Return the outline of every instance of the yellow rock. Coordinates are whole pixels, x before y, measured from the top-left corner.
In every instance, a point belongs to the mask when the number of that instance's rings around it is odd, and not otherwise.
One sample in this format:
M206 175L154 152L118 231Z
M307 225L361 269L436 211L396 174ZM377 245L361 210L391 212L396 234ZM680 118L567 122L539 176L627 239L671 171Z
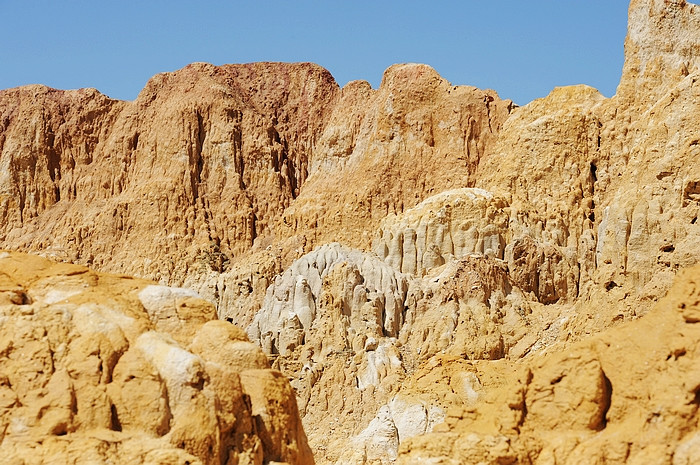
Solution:
M85 267L54 263L42 258L15 253L0 252L0 410L0 453L5 463L71 463L228 464L261 464L275 459L297 464L313 463L288 381L269 369L267 359L259 348L249 343L243 331L226 322L214 320L214 307L189 290L154 285L147 281L93 272ZM259 380L250 386L240 381L253 369ZM258 412L258 405L278 404L282 407L271 412ZM271 428L278 433L271 437L267 433Z

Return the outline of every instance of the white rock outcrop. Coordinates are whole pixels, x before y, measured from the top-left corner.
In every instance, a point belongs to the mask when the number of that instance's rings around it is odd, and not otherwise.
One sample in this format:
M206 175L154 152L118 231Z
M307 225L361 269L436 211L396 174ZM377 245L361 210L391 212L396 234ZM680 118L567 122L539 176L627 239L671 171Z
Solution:
M261 309L247 330L251 340L260 343L266 353L286 355L302 344L317 315L324 280L332 273L343 273L341 298L342 316L349 321L349 340L355 334L366 334L369 324L383 336L396 337L403 321L404 301L408 288L407 278L377 257L333 242L318 248L297 260L269 287Z

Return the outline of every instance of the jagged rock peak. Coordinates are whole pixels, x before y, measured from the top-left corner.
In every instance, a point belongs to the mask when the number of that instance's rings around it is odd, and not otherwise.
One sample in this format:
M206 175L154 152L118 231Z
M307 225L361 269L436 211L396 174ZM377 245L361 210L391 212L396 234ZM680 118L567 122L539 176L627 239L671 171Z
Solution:
M628 34L625 43L625 63L618 93L625 97L637 99L639 104L648 101L652 104L675 83L681 81L684 77L698 72L700 64L700 7L684 0L631 0L629 10Z

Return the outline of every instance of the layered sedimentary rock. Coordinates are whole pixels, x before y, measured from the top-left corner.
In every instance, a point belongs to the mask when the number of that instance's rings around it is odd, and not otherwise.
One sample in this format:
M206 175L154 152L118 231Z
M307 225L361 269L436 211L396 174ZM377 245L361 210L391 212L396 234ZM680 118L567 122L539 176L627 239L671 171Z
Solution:
M153 287L138 291L147 329L172 335L172 343L205 360L196 347L221 346L219 364L263 363L262 353L291 380L311 445L319 463L555 463L694 463L698 458L693 339L696 271L685 274L670 298L644 317L671 285L675 275L700 259L700 180L698 132L700 9L682 0L632 0L623 73L617 94L610 99L584 85L554 89L548 96L518 108L489 91L451 85L426 65L406 64L389 67L378 90L359 80L340 89L325 70L309 64L194 65L153 78L135 102L115 102L93 90L63 92L36 86L0 91L0 240L4 246L31 250L107 270L128 272L193 289L217 304L218 317L242 324L264 352L241 352L242 339L198 336L207 325L160 313L158 302L191 300L190 291ZM239 374L241 389L250 395L259 432L268 421L294 422L290 391L278 374L248 371ZM288 453L283 427L258 440L275 457ZM121 425L142 421L113 400ZM262 409L267 392L277 392L287 400ZM146 428L157 436L165 430L163 417ZM7 294L15 306L25 301L21 294ZM267 388L247 392L262 381Z
M0 345L1 453L5 463L29 464L60 463L229 464L259 464L277 461L300 464L314 463L297 412L294 394L287 380L280 373L269 369L268 361L258 346L250 343L242 330L216 318L214 306L187 289L165 287L133 278L100 274L81 266L57 264L35 256L0 252Z
M402 64L390 67L385 72L379 89L373 91L367 82L352 82L342 89L338 102L319 138L307 183L294 203L285 211L283 222L289 227L280 229L282 236L301 232L313 244L336 241L355 247L369 248L374 229L388 213L401 213L431 195L445 190L473 184L473 174L482 155L490 149L504 121L514 106L511 101L501 100L495 92L467 86L454 86L427 65Z
M322 246L296 260L269 288L265 299L247 332L292 380L318 461L348 463L377 460L386 464L396 457L401 440L429 431L446 416L443 407L427 401L405 402L396 396L401 385L415 369L438 354L450 354L471 359L494 360L506 357L516 358L555 342L562 325L553 321L556 311L547 310L548 299L540 300L540 284L553 283L552 266L539 266L549 258L533 239L516 241L505 251L507 219L505 202L483 190L465 189L439 194L398 216L389 216L376 235L375 246L386 254L378 255L351 249L336 243ZM405 255L390 252L396 237L402 238L398 250L408 251L406 237L413 241L411 256L432 246L443 253L442 263L423 264L418 275L407 272ZM502 218L502 231L495 228L488 218ZM497 252L484 254L484 243L491 244ZM350 435L352 448L342 447ZM407 234L418 229L421 234Z
M579 301L593 300L600 303L603 311L591 319L592 325L580 326L583 333L605 324L601 319L641 314L667 290L676 271L697 262L700 255L697 222L698 207L694 194L697 177L695 115L697 111L697 49L700 43L695 26L700 13L697 6L681 1L648 1L632 1L624 69L617 95L606 100L593 89L582 86L555 89L550 95L515 111L504 125L494 151L483 158L477 174L480 186L506 198L511 206L510 228L515 236L528 236L551 247L566 260L577 265L574 275Z
M256 267L262 261L288 263L325 241L342 239L350 245L370 245L368 230L389 212L399 212L419 202L428 194L469 182L480 155L489 147L512 105L492 92L451 85L426 65L398 65L387 70L381 87L373 91L367 83L355 82L341 90L327 71L312 64L260 63L217 67L197 63L175 72L154 76L134 102L116 102L93 90L59 91L37 85L0 91L0 164L4 170L0 182L0 239L6 247L34 251L108 271L126 272L176 285L187 283L218 303L224 317L243 317L260 306L260 298L280 266ZM426 168L440 165L440 175L427 175ZM338 184L361 187L337 190ZM275 250L271 257L266 248L272 244Z
M397 363L385 376L411 380L414 369L442 352L474 360L505 357L514 360L545 348L588 338L590 334L646 313L654 301L666 292L676 271L699 261L694 151L695 66L697 43L693 26L698 8L684 2L632 2L625 68L618 95L609 100L585 85L555 89L549 96L514 111L502 127L494 145L480 157L472 185L489 190L501 204L487 212L484 208L455 209L448 193L431 198L404 214L386 216L375 235L373 250L390 265L409 276L409 290L405 301L404 332L399 334ZM340 459L352 461L391 460L402 441L389 401L396 392L394 388L375 398L385 401L371 421L363 420L354 431L353 453ZM584 364L569 369L582 372L583 383L590 383L591 403L566 421L595 430L607 421L604 403L608 386L599 361L587 356ZM510 446L513 438L493 437L485 439L459 436L459 440L482 448L484 461L511 460L505 457L487 459L488 451ZM475 224L468 247L457 254L453 234L460 222ZM450 408L422 398L415 406L416 412ZM532 428L550 428L559 411L537 421ZM621 453L605 458L609 461L639 460ZM580 461L586 456L565 453L557 460ZM494 248L479 244L482 237L494 237ZM662 43L670 43L657 58L652 51ZM523 447L535 456L540 453L533 442ZM426 414L416 413L415 422L427 425ZM353 351L356 367L367 355ZM358 393L357 388L345 390L347 399ZM686 423L682 431L693 431L694 425ZM476 392L480 381L465 390ZM513 452L520 462L525 460L521 452ZM504 362L504 374L514 368ZM552 454L544 450L542 460ZM452 450L451 455L467 460ZM339 456L324 455L332 461ZM448 377L437 381L451 383Z

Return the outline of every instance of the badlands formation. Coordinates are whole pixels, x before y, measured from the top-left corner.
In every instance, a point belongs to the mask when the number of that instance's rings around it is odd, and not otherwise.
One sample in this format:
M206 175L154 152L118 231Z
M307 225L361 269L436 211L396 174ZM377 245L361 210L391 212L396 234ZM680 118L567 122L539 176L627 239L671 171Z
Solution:
M326 70L311 64L192 65L153 77L134 102L115 101L90 88L67 92L36 85L0 91L0 246L10 252L0 252L0 453L7 463L322 464L696 464L700 459L700 163L700 9L684 0L631 0L622 79L615 96L607 98L588 86L563 87L521 108L491 91L450 84L427 65L406 64L389 67L378 90L359 80L340 88Z

